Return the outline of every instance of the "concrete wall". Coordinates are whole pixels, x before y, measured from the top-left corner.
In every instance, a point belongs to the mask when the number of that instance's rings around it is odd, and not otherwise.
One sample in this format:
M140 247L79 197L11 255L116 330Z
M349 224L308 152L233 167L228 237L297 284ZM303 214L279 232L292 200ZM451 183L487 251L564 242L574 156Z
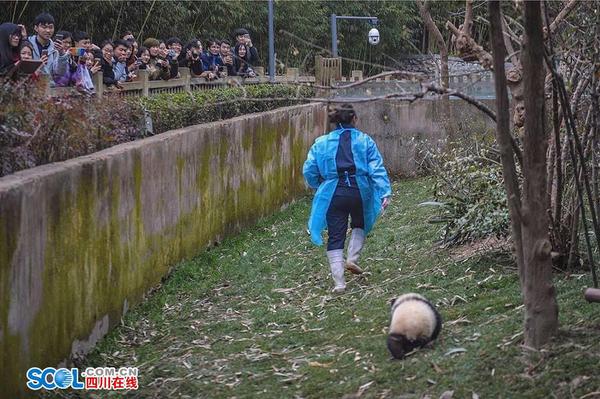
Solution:
M308 149L316 137L326 130L325 108L319 104L294 107L174 131L140 141L125 144L88 156L35 168L0 178L0 397L13 397L25 394L25 371L30 367L55 366L69 356L76 356L88 350L118 321L127 308L137 303L150 288L157 285L170 267L182 259L193 255L225 235L237 232L260 217L272 213L305 191L301 170Z
M146 291L159 283L172 264L197 253L226 234L233 234L262 216L275 212L280 206L305 192L301 169L308 149L316 137L326 130L325 105L316 104L289 108L169 132L147 139L122 145L88 156L35 168L0 178L0 397L14 397L25 388L25 371L30 367L55 366L68 357L86 352L118 321L127 308L139 302ZM471 106L460 101L438 101L424 100L411 104L389 101L357 104L358 127L374 137L391 174L414 175L420 150L426 147L443 147L449 138L466 137L490 128L492 122Z
M473 106L461 100L436 100L424 99L411 104L404 101L391 100L353 104L359 119L356 127L373 136L383 157L386 167L391 174L406 176L414 176L418 171L418 166L424 155L424 151L436 148L443 149L450 142L464 140L472 140L477 137L494 137L495 122ZM482 100L487 105L495 111L495 100Z

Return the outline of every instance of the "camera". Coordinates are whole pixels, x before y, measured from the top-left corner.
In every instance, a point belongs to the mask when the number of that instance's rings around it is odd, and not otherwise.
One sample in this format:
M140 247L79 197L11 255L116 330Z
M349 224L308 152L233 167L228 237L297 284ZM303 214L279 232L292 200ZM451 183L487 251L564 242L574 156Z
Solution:
M379 43L380 39L380 35L378 29L374 28L372 28L368 33L368 39L370 44L372 45L376 45Z
M170 49L169 51L168 49L167 57L172 59L173 58L176 56L176 52L172 49Z
M192 58L195 59L199 58L200 55L201 54L195 51L192 51Z

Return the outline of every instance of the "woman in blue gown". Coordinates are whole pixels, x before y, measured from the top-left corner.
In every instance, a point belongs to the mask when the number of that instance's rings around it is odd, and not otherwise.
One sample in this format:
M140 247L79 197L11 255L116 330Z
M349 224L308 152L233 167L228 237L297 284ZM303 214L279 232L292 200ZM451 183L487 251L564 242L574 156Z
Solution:
M345 288L344 268L355 274L363 273L357 263L366 236L372 228L381 211L388 206L391 195L391 188L388 176L383 164L383 159L373 139L354 127L358 118L351 104L344 104L329 114L330 122L335 123L337 129L317 139L311 148L303 167L303 174L308 185L316 191L312 204L311 213L308 224L312 242L317 245L323 245L322 232L327 226L328 232L327 254L334 283L334 292L343 292ZM352 231L345 262L343 253L349 217L350 215Z

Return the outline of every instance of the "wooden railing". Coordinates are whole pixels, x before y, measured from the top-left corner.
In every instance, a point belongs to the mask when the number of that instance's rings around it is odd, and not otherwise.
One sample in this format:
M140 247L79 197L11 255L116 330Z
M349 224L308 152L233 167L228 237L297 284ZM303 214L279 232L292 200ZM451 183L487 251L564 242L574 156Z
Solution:
M204 78L196 77L191 75L189 68L179 67L179 73L180 77L168 80L148 80L148 71L139 69L136 81L121 83L122 89L118 90L109 89L102 82L102 73L97 73L93 77L96 94L100 96L109 91L124 96L148 96L160 93L172 93L189 92L201 90L207 90L231 86L270 83L269 77L262 75L261 70L257 68L259 73L258 77L242 79L236 76L226 77L212 81L208 81ZM297 68L288 68L285 75L279 75L275 76L275 84L295 83L304 83L311 84L315 82L314 76L300 76Z
M168 80L149 80L147 70L139 70L136 81L121 83L122 89L118 90L110 89L103 85L101 71L93 76L96 93L99 97L109 91L121 96L148 96L161 93L176 93L215 89L231 86L265 84L270 82L269 77L264 75L264 69L256 66L257 77L243 79L237 76L225 77L217 80L209 81L191 74L189 68L179 67L180 77ZM348 77L342 76L341 63L341 58L325 58L318 55L315 59L315 76L301 76L298 68L286 68L286 75L276 75L274 84L298 83L324 85L342 85L347 82L356 82L364 79L362 70L353 70ZM450 77L450 83L451 87L459 90L463 89L487 92L492 91L493 79L489 72L476 72L474 73ZM54 88L50 90L51 96L74 90L66 86L65 88ZM390 75L371 81L376 82L394 80Z

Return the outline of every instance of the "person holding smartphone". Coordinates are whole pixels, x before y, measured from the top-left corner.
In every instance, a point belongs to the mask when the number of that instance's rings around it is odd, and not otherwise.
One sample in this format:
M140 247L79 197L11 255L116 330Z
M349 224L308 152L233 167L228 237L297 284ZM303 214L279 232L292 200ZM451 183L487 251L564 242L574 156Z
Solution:
M137 58L135 62L135 65L137 65L137 69L140 70L146 70L149 62L150 60L150 55L149 51L146 47L142 46L138 50L137 54Z
M231 43L227 40L222 40L220 46L220 53L224 68L224 70L228 76L236 76L233 56L231 49Z
M34 28L35 34L27 38L33 47L33 60L40 60L45 53L48 59L46 64L42 69L42 73L51 77L57 75L62 76L66 72L66 68L70 56L66 50L68 47L60 41L55 43L52 39L55 22L53 16L47 13L42 13L37 16L34 21Z
M149 80L160 80L158 79L168 80L171 76L171 69L169 61L166 59L168 52L166 45L155 38L147 38L143 43L144 47L148 48L150 57L147 66Z
M259 57L257 49L254 47L248 30L243 28L239 28L234 32L234 36L236 40L236 46L240 45L244 45L247 51L246 62L252 67L256 67L259 63Z

